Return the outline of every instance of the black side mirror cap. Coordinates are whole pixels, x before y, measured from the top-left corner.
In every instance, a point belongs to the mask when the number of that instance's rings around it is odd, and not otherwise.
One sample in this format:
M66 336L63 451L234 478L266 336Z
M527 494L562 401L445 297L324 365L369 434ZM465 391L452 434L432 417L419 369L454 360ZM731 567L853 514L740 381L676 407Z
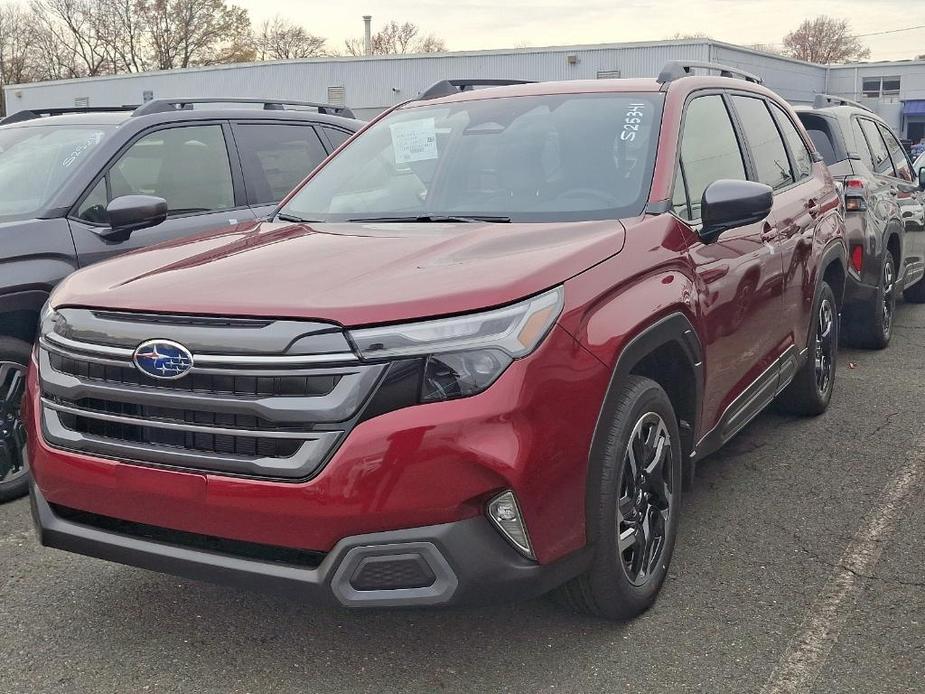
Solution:
M773 191L771 187L757 182L721 179L710 184L703 193L701 207L702 227L699 234L704 243L711 243L727 230L756 223L768 217L773 205Z
M155 226L166 220L168 213L168 204L163 198L145 195L125 195L114 199L107 205L107 213L110 227L99 234L108 240L118 241L127 239L134 231Z
M919 168L918 173L918 180L919 186L921 190L925 191L925 166Z

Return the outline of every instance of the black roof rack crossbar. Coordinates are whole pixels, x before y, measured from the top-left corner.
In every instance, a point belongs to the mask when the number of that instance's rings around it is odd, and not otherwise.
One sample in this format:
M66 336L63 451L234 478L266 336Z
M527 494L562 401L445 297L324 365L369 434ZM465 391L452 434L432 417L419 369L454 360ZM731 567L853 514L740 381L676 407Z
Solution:
M197 98L157 99L147 102L136 109L132 115L139 116L181 110L191 109L194 104L240 104L262 104L264 110L286 110L285 106L306 107L315 108L319 113L340 116L348 118L355 118L353 112L345 106L319 102L297 101L285 99L246 98L226 97L215 97L211 98Z
M476 87L505 86L534 83L534 81L528 80L506 79L452 79L439 81L420 94L418 100L426 100L455 94L460 92L472 90Z
M717 63L689 61L670 61L664 67L658 76L657 81L662 84L666 84L683 77L690 76L692 69L698 69L719 71L721 77L737 77L758 84L762 84L762 79L755 74L733 67Z
M107 112L133 111L139 107L136 105L125 105L123 106L74 107L38 108L21 110L0 119L0 125L22 122L48 116L72 114Z
M815 94L813 106L816 109L820 109L835 106L850 106L862 109L870 112L874 112L869 107L857 101L842 97L823 93Z

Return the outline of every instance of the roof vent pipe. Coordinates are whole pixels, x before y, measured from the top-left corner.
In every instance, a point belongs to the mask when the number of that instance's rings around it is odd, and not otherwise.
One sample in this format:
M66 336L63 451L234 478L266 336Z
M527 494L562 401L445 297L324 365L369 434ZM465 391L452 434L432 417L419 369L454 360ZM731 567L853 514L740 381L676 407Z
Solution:
M366 55L370 55L372 51L371 21L371 15L363 15L364 27L364 51Z

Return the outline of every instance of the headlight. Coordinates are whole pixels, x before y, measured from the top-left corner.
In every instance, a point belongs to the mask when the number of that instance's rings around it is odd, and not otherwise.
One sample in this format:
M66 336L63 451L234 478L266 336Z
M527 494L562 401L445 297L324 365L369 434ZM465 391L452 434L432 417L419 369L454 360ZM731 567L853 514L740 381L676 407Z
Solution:
M349 334L361 357L370 360L425 357L420 397L422 403L469 396L483 391L494 382L513 360L530 354L548 334L563 308L563 289L557 288L510 306L474 314L398 325L353 330Z
M51 299L47 300L42 309L39 316L38 327L38 337L54 331L54 327L58 317L57 312L51 307Z

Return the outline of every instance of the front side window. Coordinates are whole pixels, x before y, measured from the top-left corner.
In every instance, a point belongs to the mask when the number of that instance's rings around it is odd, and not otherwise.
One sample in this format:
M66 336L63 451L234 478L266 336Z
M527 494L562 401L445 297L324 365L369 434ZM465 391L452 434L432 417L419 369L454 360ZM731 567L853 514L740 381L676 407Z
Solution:
M84 127L44 125L17 126L0 129L0 220L7 221L26 218L43 207L112 131L112 126L90 126Z
M794 182L794 178L783 142L779 132L773 121L765 101L757 98L733 96L733 101L740 118L746 139L749 145L756 171L758 181L777 189L785 187Z
M869 145L872 154L874 171L882 175L894 176L894 172L892 162L888 151L880 133L876 123L867 119L860 119L861 127Z
M685 115L680 150L680 158L684 176L682 180L675 180L675 195L685 182L690 205L690 218L694 220L700 219L700 210L704 191L714 181L722 179L746 180L746 174L740 147L728 112L722 97L718 95L695 98L689 105Z
M313 127L304 125L272 124L242 124L235 127L235 139L241 154L249 203L262 204L277 202L287 194L321 162L327 154Z
M792 154L798 178L804 178L810 176L812 169L812 158L806 145L789 116L781 108L774 104L770 104L782 132Z
M398 220L448 216L503 218L522 222L573 221L626 217L643 212L651 180L662 100L661 94L606 93L533 96L499 99L482 99L446 104L422 105L401 109L382 119L345 147L295 195L281 212L292 216L315 221Z
M878 127L887 146L893 166L897 176L906 181L913 181L913 176L912 169L908 159L902 146L891 132L883 125L879 123Z
M170 215L178 215L221 210L234 207L234 198L229 160L222 128L218 125L178 127L159 130L143 137L133 144L111 168L107 175L110 183L110 199L131 194L152 195L166 199Z

